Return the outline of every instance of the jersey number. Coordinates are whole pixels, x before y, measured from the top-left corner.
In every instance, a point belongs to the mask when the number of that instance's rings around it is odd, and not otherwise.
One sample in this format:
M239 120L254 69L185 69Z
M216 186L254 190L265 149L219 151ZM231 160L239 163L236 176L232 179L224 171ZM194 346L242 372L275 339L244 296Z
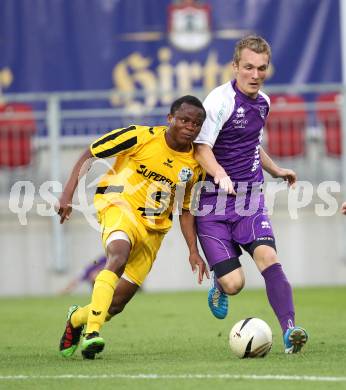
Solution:
M158 203L158 207L156 208L151 208L139 207L138 210L142 212L141 216L159 216L166 210L168 206L168 202L166 201L170 198L170 194L169 192L161 191L157 191L153 193L152 192L151 197L154 201Z

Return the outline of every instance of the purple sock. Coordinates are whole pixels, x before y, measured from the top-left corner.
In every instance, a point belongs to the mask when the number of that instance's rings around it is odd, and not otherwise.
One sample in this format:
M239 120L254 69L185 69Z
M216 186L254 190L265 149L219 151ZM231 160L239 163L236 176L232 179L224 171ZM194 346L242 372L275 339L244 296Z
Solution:
M283 333L286 333L287 328L295 326L295 316L293 300L292 289L284 273L280 263L275 263L267 268L261 273L265 281L267 294L268 299L280 323Z

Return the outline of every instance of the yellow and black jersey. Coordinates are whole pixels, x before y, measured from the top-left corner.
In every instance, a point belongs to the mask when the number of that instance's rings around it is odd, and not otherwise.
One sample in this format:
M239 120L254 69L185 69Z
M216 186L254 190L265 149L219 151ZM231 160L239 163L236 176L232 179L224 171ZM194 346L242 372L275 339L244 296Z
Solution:
M101 211L114 204L132 211L136 218L148 228L164 232L168 231L172 224L172 212L175 205L186 209L190 208L190 198L191 190L195 183L201 180L202 170L193 156L193 148L188 152L179 152L171 149L167 144L165 138L166 126L154 127L134 125L126 128L116 129L106 134L91 144L90 149L93 156L100 158L116 157L114 164L99 182L94 201L97 210Z

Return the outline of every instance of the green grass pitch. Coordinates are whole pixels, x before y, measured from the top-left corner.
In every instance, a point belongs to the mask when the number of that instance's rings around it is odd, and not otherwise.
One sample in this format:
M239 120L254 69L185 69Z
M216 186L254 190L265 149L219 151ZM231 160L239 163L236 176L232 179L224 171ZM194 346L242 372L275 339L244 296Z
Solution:
M207 292L139 293L122 313L104 326L102 333L107 345L104 351L95 361L82 361L79 349L71 359L61 357L58 352L58 345L64 326L67 309L71 303L87 304L89 297L81 296L0 299L1 314L0 329L0 389L128 389L233 389L281 389L346 389L346 287L333 288L294 289L297 323L307 328L310 339L302 353L288 356L284 354L279 326L268 304L264 290L245 290L239 295L230 299L230 313L224 321L214 319L207 308ZM272 352L263 359L239 359L232 355L228 345L228 332L237 320L251 316L262 318L272 327L274 338Z

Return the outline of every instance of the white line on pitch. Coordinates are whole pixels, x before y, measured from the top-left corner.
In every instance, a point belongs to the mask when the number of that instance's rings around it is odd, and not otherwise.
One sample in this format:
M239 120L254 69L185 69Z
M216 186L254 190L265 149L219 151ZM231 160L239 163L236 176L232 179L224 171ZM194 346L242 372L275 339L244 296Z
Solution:
M77 375L73 374L68 374L64 375L9 375L7 376L1 375L0 380L25 380L48 379L56 380L65 379L135 379L153 379L157 380L164 379L218 379L261 380L280 381L305 381L328 382L346 382L346 377L318 376L301 376L279 375L246 375L224 374L174 374L170 375L160 374L115 374L93 375L89 375L81 374Z

